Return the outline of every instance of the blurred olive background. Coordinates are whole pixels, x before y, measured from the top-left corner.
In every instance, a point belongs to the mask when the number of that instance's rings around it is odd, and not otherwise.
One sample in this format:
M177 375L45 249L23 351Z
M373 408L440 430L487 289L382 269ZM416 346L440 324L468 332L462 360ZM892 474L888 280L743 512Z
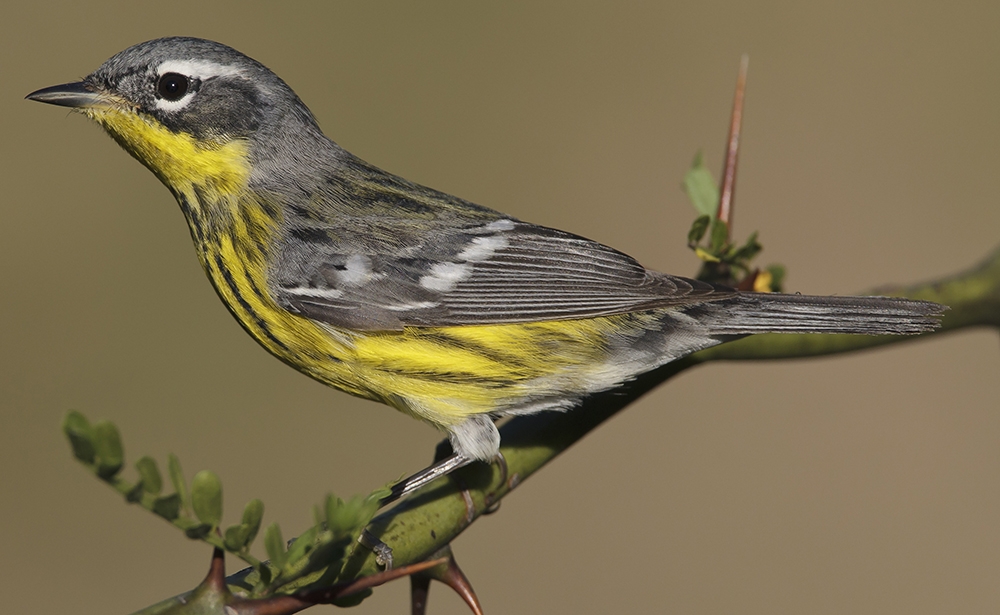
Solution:
M188 476L207 467L221 475L232 521L249 498L261 497L288 537L304 529L325 493L361 493L427 464L439 434L391 410L327 389L269 357L240 329L215 296L197 263L185 223L166 189L83 117L21 99L34 89L81 78L117 51L145 39L180 34L218 39L265 63L292 85L339 144L383 168L525 219L573 231L625 250L650 267L690 275L698 264L684 244L693 211L678 186L697 150L719 170L739 55L752 56L735 217L738 236L761 230L763 261L787 264L791 291L838 294L941 276L973 264L1000 242L1000 119L1000 6L995 2L848 2L830 4L782 2L569 3L199 2L5 3L0 21L3 197L0 203L0 374L0 580L4 612L126 613L192 587L206 571L210 551L145 512L130 508L73 462L57 425L70 407L119 424L129 457L179 455ZM907 613L984 612L1000 609L1000 346L995 332L970 331L858 355L801 362L711 365L683 375L625 411L527 483L456 541L456 554L490 613L577 612ZM384 587L356 613L407 613L408 583ZM435 586L430 613L466 613L451 591Z

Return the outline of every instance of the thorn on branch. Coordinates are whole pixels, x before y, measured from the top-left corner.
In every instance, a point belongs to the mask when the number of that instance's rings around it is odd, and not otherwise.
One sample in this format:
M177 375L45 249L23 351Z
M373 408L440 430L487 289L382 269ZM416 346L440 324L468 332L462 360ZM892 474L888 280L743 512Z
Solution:
M202 582L200 586L210 590L222 594L230 594L226 582L224 551L216 547L214 549L208 574Z
M474 615L483 615L482 607L476 594L470 582L457 563L450 546L448 544L433 555L442 563L411 576L411 614L416 615L424 615L428 598L430 580L437 580L451 587L463 600L467 604Z

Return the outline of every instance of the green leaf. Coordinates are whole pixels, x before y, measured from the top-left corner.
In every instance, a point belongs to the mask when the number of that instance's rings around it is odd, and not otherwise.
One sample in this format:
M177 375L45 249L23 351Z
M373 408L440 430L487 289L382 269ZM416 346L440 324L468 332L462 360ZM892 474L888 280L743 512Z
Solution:
M106 480L115 476L122 468L124 461L122 442L117 427L111 422L107 420L99 420L94 424L92 432L98 475Z
M245 523L231 526L224 531L224 542L226 549L232 552L241 552L248 544L248 538L250 529Z
M94 463L95 452L94 447L92 429L89 422L83 414L77 411L70 411L65 417L62 424L63 431L70 442L75 458L82 462L89 464Z
M387 486L381 487L373 491L368 497L369 499L374 501L379 502L392 493L392 486L394 483Z
M698 247L694 249L697 257L706 262L721 262L719 258L713 255L702 248Z
M336 529L339 523L339 510L343 505L343 500L332 494L328 494L325 503L324 509L325 509L327 529L335 534L339 534Z
M331 495L327 499L326 507L327 527L337 537L353 533L367 525L378 509L378 500L370 497L360 496L355 496L346 502Z
M715 216L717 212L720 198L719 189L709 170L704 166L700 151L696 156L691 167L685 175L683 187L695 209L700 215Z
M314 526L297 537L294 538L287 552L286 567L291 567L298 563L311 551L315 544L318 529Z
M194 476L191 486L191 500L194 513L201 522L215 528L221 523L222 513L222 489L221 482L217 475L210 471L204 470Z
M258 499L252 499L246 506L243 512L242 523L249 528L246 543L248 545L252 543L256 537L259 531L264 511L264 505L262 501Z
M343 562L347 548L353 544L354 539L349 535L335 539L330 531L321 531L318 535L313 547L308 553L308 561L303 563L296 571L297 576L303 576L329 566L334 562Z
M771 286L772 292L783 292L784 280L786 274L786 270L784 266L779 264L771 264L765 269L770 273L772 278L770 286Z
M193 539L202 539L209 535L214 528L212 525L203 523L199 524L194 524L188 527L184 530L187 537Z
M271 569L266 563L262 562L259 565L254 567L257 572L259 576L260 581L260 585L265 587L271 584L272 576Z
M711 216L707 215L702 215L694 220L688 234L688 245L693 247L701 241L707 230L711 221Z
M159 494L162 489L162 478L157 466L155 460L148 456L144 456L136 462L136 468L140 476L143 488L147 493L154 494Z
M185 531L186 533L197 528L205 527L209 527L192 518L184 516L180 516L171 522L177 527Z
M273 523L265 529L264 540L265 548L272 565L279 570L283 569L287 560L284 541L282 537L280 528L277 523Z
M190 501L179 460L175 455L171 453L168 458L168 472L170 479L175 491L180 499L182 508L186 507L190 509Z
M718 256L722 251L728 240L728 226L724 221L716 219L713 222L711 230L711 238L709 251Z
M750 236L744 245L738 248L732 249L731 261L745 261L741 264L745 265L757 255L761 251L762 246L757 239L758 234L754 231Z
M137 481L125 494L126 501L133 503L141 502L144 492L143 484L141 481ZM127 481L123 481L119 484L122 485L127 484Z
M182 504L181 497L176 493L160 497L155 499L152 506L152 511L159 516L163 517L169 521L173 521L179 517Z

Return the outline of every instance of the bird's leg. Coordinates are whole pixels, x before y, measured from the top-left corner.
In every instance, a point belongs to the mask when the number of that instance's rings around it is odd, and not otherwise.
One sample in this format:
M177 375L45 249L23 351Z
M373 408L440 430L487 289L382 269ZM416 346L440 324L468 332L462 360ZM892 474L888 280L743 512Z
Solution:
M474 460L457 453L453 453L420 471L398 482L391 487L389 495L380 500L380 508L392 503L437 479L472 462ZM393 555L392 548L366 530L359 537L359 542L373 551L376 555L377 562L388 570L393 567Z
M385 506L405 496L439 478L444 476L455 470L471 463L473 460L458 453L452 453L451 455L441 460L392 486L390 493L380 501L380 506Z
M390 494L380 500L380 508L392 503L430 483L470 463L475 460L458 453L452 453L439 461L409 477L398 482L390 488ZM366 530L359 537L359 542L373 551L376 555L377 562L388 570L393 566L392 548ZM508 471L506 460L498 450L494 463L499 463L502 479L501 484L507 480ZM466 502L468 519L471 524L474 515L472 499L470 495L463 485L462 492ZM499 506L498 501L489 506L484 514L494 513Z

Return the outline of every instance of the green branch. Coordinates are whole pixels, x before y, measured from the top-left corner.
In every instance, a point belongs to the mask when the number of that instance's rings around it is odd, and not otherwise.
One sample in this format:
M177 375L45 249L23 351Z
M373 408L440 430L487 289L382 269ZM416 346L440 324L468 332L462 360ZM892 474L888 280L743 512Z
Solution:
M589 397L578 408L566 413L543 413L511 419L501 427L501 451L507 463L507 481L497 465L474 464L436 482L373 520L368 531L392 549L395 566L420 561L451 541L521 482L604 421L674 375L695 365L711 361L813 357L908 341L915 338L895 336L824 335L759 335L711 348L648 373L618 389ZM877 293L938 302L950 306L938 334L976 326L1000 327L1000 251L1000 247L981 264L969 270L941 280L904 287L882 288ZM381 569L373 552L358 550L353 568L360 575L373 574ZM462 485L467 489L468 501L462 493Z
M371 520L363 541L341 551L343 561L326 569L326 575L300 575L301 582L286 585L280 590L296 592L290 596L273 595L273 600L291 601L294 609L280 603L247 600L261 595L261 587L278 588L260 575L281 575L274 562L260 563L244 556L254 566L223 579L219 572L214 594L205 583L182 597L167 600L137 612L141 614L242 613L291 613L309 605L308 593L355 585L346 596L357 595L357 587L370 587L417 570L415 565L432 557L528 477L610 417L678 373L696 365L712 361L812 357L856 350L913 339L899 336L787 335L759 335L714 347L650 372L615 390L591 396L572 412L552 412L512 418L501 427L506 473L497 465L473 464L435 482ZM875 293L933 301L951 306L937 334L978 326L1000 328L1000 248L987 259L969 270L940 280L904 287L880 288ZM116 475L122 464L120 445L101 445L101 437L95 439L99 450L93 452L71 436L77 456L88 460L92 470L131 500L157 513L155 502L171 496L158 496L158 477L143 476L138 484L122 482ZM173 475L181 500L181 510L198 509ZM201 517L210 516L208 526L218 527L217 514L194 511L202 526L207 525ZM314 532L329 532L329 519L319 519ZM211 534L200 533L200 538L215 545L221 539ZM282 552L279 533L268 551ZM390 554L395 571L385 571L385 555ZM178 517L173 513L165 516L177 526ZM100 423L93 427L98 431L109 429ZM269 604L275 610L261 610L261 604ZM330 601L348 605L342 598ZM315 544L316 536L310 536L307 541ZM236 541L245 546L250 540ZM255 517L250 525L260 524Z

